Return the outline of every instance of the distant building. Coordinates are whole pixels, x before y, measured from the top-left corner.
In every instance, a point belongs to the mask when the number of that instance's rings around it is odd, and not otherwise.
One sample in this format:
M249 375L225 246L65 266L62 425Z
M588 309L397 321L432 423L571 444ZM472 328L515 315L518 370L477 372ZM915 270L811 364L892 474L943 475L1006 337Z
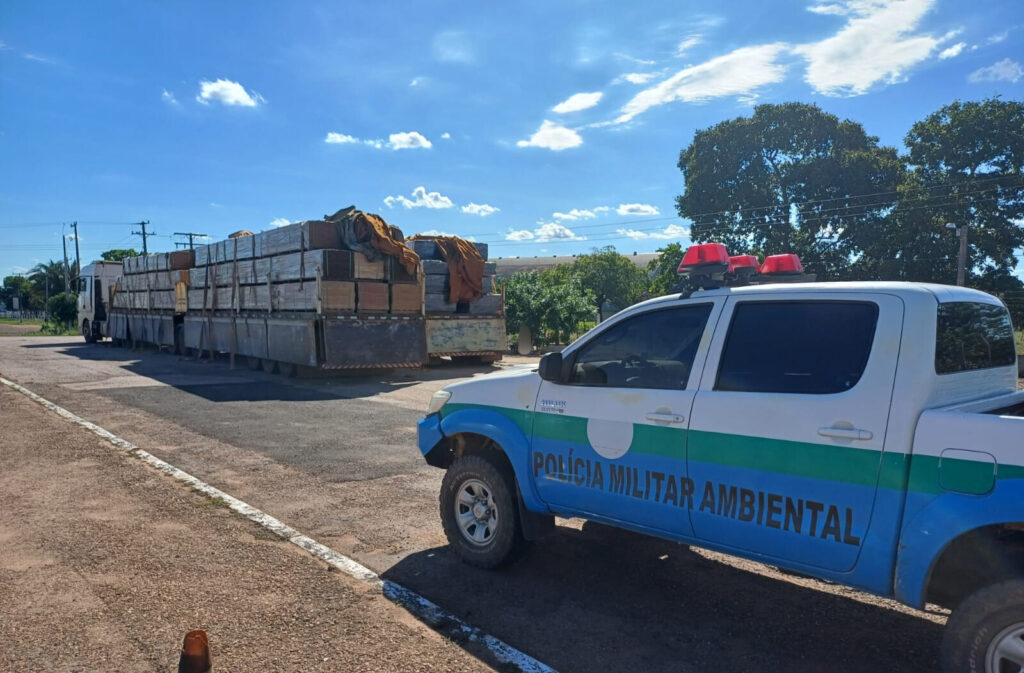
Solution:
M568 256L530 257L513 257L492 259L496 266L496 274L498 278L504 278L519 272L536 270L543 271L561 264L571 264L576 260L576 255ZM658 253L635 253L622 255L642 269L647 270L649 263L658 257Z

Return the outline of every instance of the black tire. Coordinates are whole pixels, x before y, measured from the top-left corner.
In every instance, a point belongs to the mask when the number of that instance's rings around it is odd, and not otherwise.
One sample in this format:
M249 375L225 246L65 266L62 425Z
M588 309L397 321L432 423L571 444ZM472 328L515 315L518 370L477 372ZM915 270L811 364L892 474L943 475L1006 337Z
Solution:
M297 368L295 364L278 361L277 366L277 370L279 375L286 378L294 378L296 375Z
M88 320L84 320L82 324L82 332L84 340L87 344L91 344L96 343L97 339L93 332L92 327Z
M262 365L260 358L251 356L246 356L247 365L250 370L257 370L261 369Z
M187 354L187 350L184 341L184 324L179 324L174 326L174 354L176 355L183 356Z
M262 369L265 373L272 374L276 373L277 369L277 362L273 360L269 359L262 359L261 361Z
M514 489L514 477L482 456L470 455L458 458L449 466L442 483L440 498L440 511L443 528L453 551L466 563L482 568L494 568L509 560L522 541ZM463 491L475 493L482 512L479 520L487 523L470 523L465 534L456 509L458 496ZM473 510L461 502L458 508L472 517ZM478 536L476 541L469 539L472 534Z
M1024 579L1014 579L990 585L977 591L966 598L953 613L947 622L942 647L942 665L945 673L1000 673L1004 670L1020 670L1024 651ZM1014 645L1017 652L1014 657L1008 660L1014 668L1001 667L995 660L1008 643Z

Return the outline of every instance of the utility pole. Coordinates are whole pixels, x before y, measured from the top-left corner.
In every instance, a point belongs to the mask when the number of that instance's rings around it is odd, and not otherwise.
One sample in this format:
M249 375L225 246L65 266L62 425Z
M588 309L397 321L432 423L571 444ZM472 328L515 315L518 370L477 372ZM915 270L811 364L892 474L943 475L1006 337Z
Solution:
M967 225L959 226L953 223L946 223L946 228L956 230L959 237L959 248L956 285L961 286L965 286L965 281L968 247L968 229Z
M79 278L81 269L80 260L79 238L78 233L78 224L76 220L71 225L74 231L76 263L75 274L75 280Z
M130 233L133 235L140 235L142 239L143 254L147 256L148 252L147 240L148 236L155 235L153 231L147 234L146 227L150 222L145 220L138 223L142 231L134 231Z
M68 265L68 261L66 241L66 237L63 233L63 227L62 230L62 237L63 251L64 269L63 267L64 276L65 292L69 293L71 292L70 281L70 270Z
M202 233L186 232L175 232L174 236L188 237L188 241L187 245L189 249L194 249L194 239L197 238L206 237L207 235ZM186 244L183 242L176 242L176 246L184 248Z

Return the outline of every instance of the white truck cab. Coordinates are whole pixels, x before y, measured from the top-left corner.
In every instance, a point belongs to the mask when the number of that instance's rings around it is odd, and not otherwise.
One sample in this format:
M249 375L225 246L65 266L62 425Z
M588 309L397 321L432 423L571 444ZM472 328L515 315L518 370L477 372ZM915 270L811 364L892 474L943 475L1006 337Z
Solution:
M102 338L103 330L103 323L107 320L108 312L111 307L113 288L122 276L122 262L95 261L81 269L79 278L78 295L78 316L77 323L86 342L93 343Z

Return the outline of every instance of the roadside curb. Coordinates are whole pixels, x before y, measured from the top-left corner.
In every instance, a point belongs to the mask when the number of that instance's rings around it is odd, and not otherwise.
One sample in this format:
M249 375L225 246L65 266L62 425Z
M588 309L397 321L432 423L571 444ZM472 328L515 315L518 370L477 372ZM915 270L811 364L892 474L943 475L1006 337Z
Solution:
M230 509L342 572L378 590L388 599L446 637L476 644L486 649L497 662L515 667L523 673L557 673L554 669L500 640L467 623L416 592L392 581L381 578L378 574L354 560L322 544L275 518L166 462L99 426L80 417L18 384L0 376L0 383L22 394L64 418L90 431L124 452L140 459L151 467L172 477L211 499L219 499Z

